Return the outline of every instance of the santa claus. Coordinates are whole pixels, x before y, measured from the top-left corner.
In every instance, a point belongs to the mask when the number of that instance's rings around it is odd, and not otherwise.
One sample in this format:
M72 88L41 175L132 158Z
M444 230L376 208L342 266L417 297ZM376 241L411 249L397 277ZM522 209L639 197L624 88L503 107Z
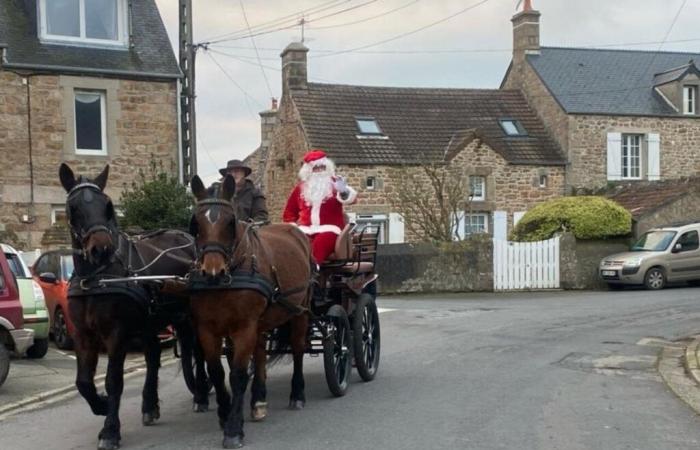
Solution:
M303 165L299 172L299 182L289 196L283 215L284 222L295 223L311 239L313 256L318 263L325 261L333 253L337 236L345 225L343 206L354 203L358 193L346 184L343 178L335 175L335 166L323 150L312 150L307 153L303 160Z

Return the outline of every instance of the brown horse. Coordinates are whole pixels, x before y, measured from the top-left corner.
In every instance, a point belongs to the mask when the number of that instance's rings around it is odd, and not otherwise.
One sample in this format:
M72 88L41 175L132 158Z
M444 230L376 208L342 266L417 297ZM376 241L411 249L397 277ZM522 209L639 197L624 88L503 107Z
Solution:
M303 369L303 361L309 317L308 312L312 260L308 238L294 226L286 224L268 225L258 228L251 224L237 221L231 201L235 193L235 181L228 175L219 189L204 187L200 178L196 175L191 182L192 191L198 201L191 223L191 234L196 237L198 253L198 267L190 276L192 311L211 379L215 387L220 424L224 430L223 448L239 448L243 446L243 402L249 376L246 370L254 353L255 373L251 390L252 420L263 420L266 415L266 341L264 333L288 323L287 333L293 356L294 366L290 403L291 409L302 409L305 403ZM221 359L222 340L228 336L233 342L233 354L230 378L232 399L226 390Z

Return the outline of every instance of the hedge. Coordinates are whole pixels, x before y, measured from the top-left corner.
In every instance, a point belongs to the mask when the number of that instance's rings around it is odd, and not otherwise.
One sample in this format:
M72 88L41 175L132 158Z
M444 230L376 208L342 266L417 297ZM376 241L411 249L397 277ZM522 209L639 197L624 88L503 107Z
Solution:
M631 214L621 206L603 197L591 196L578 196L557 198L540 204L534 207L523 216L511 234L511 239L518 241L537 241L552 238L556 232L569 231L578 239L601 239L627 235L631 232L632 220Z

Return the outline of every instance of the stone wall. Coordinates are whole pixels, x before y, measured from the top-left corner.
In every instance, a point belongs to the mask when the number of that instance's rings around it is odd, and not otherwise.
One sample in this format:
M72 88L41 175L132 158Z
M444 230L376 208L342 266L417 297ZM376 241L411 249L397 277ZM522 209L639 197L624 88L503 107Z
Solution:
M626 238L603 240L578 240L570 233L564 233L560 240L560 272L561 288L570 290L583 289L595 290L606 289L606 284L598 279L598 269L600 262L603 258L612 254L629 251L630 245L630 240Z
M656 227L667 226L674 223L695 221L700 222L700 192L693 190L686 195L676 200L665 205L661 205L658 209L643 216L636 218L633 224L633 234L638 237L649 229Z
M31 204L27 86L20 75L0 70L0 211L0 226L16 233L26 247L33 248L41 246L42 236L51 226L51 212L53 208L62 208L66 199L58 178L58 168L61 162L67 162L76 173L96 177L106 164L110 164L110 175L107 192L117 203L123 187L136 179L139 169L147 169L151 156L163 163L164 169L177 173L178 127L176 82L142 81L48 75L33 75L28 78L31 109L31 134L34 181L34 205ZM73 88L98 89L106 92L106 109L108 156L76 155L74 149ZM34 217L33 223L23 223L22 215Z
M612 116L589 115L577 115L572 117L569 140L570 144L569 152L572 156L568 182L575 188L600 188L607 184L607 132L636 133L641 134L660 133L660 174L662 180L676 179L700 174L700 119L684 117L670 117L666 118L654 117Z
M379 294L448 292L493 291L493 250L491 238L475 238L439 248L427 243L414 244L392 244L379 246L376 269L379 276L378 285Z

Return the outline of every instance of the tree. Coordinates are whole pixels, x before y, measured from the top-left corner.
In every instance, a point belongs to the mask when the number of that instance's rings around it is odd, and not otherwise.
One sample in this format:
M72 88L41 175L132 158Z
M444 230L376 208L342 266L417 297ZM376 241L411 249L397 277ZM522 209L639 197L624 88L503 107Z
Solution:
M149 231L165 228L173 228L186 229L192 213L193 198L184 185L180 184L177 178L164 170L162 164L151 158L147 175L141 168L137 181L133 182L130 187L125 187L121 197L121 205L124 215L121 221L122 227Z
M446 164L426 164L419 167L405 167L399 170L396 175L398 180L396 193L397 207L404 220L406 227L413 233L425 241L452 242L454 234L467 207L469 202L469 192L468 179L462 169Z

